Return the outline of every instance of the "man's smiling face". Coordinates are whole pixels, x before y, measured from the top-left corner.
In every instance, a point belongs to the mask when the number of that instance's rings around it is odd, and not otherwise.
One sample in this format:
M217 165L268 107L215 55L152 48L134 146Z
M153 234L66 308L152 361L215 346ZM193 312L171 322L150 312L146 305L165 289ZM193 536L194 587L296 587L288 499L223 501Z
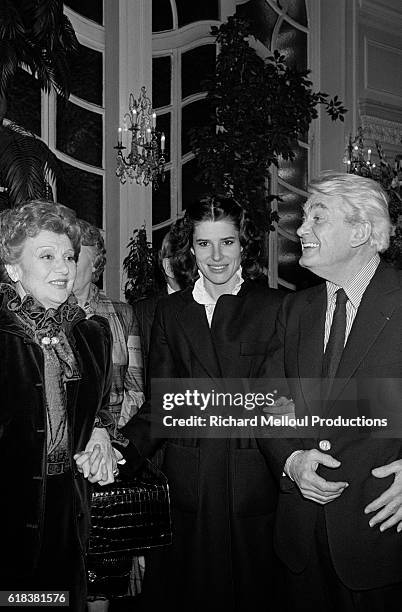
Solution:
M299 261L300 265L307 268L324 279L333 280L342 277L343 268L348 265L354 256L355 250L352 245L352 238L354 230L354 226L346 221L346 206L340 197L317 194L313 194L306 203L304 209L304 217L302 225L298 228L297 233L301 240L302 248L302 255Z

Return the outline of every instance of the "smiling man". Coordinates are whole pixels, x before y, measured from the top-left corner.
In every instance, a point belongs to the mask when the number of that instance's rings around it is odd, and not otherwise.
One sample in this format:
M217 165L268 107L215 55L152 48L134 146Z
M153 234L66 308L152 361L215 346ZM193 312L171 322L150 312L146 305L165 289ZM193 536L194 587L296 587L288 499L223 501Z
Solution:
M298 232L303 250L299 263L326 281L319 286L287 296L279 313L276 328L276 349L267 359L261 374L266 377L284 375L289 379L290 393L296 404L296 413L313 414L318 410L313 403L311 380L316 378L321 394L321 416L333 419L339 414L355 416L369 410L373 417L400 411L402 360L401 326L402 322L402 285L400 272L381 261L379 254L388 248L391 229L386 194L376 182L355 175L329 173L310 185L310 196L305 205L303 222ZM292 612L319 609L341 612L356 610L361 612L400 611L402 603L402 511L402 440L388 430L383 437L374 437L368 429L326 427L318 430L314 439L259 440L260 448L276 471L281 487L276 523L276 549L287 569L284 609Z

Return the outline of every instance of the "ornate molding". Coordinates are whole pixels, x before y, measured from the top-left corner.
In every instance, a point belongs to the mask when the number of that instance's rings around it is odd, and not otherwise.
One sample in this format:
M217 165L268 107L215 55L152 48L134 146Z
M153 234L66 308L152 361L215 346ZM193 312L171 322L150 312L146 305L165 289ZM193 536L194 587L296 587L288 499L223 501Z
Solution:
M364 130L365 137L371 140L396 145L402 146L402 122L391 121L366 115L361 115L361 123Z

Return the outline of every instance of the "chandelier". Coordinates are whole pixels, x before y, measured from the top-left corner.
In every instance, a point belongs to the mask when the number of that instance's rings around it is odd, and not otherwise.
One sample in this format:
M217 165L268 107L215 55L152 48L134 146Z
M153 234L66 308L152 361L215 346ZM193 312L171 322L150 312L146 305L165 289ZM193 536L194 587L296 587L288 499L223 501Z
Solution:
M353 139L351 134L350 134L343 161L346 166L347 172L370 178L374 178L373 173L375 176L377 165L371 160L372 151L369 147L366 152L364 147L363 134L363 128L359 126L357 134Z
M131 183L134 179L137 184L148 185L151 181L156 187L160 179L164 180L164 169L166 161L164 156L166 143L165 134L156 131L156 113L152 108L152 103L146 92L144 85L137 100L131 92L129 98L129 109L123 119L123 127L118 127L118 144L114 147L117 151L117 160L116 175L123 185L128 178ZM127 141L127 147L123 145L123 139ZM128 147L128 155L122 152Z
M396 155L393 166L387 161L382 147L380 143L376 141L375 144L378 161L377 165L372 158L372 150L364 147L364 137L363 128L359 127L355 137L349 136L349 141L345 151L343 162L346 166L346 172L373 179L380 183L387 189L400 190L401 183L402 159L402 155Z

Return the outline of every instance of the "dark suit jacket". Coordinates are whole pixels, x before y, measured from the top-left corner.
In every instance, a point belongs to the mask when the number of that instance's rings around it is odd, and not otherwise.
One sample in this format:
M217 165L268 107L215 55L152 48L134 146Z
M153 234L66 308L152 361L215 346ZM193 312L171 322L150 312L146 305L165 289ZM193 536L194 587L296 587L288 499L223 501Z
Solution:
M369 516L363 514L364 507L380 495L393 482L393 477L378 479L371 475L371 470L402 457L402 439L372 438L363 431L341 430L332 427L320 430L316 438L259 441L261 448L273 467L282 489L278 507L276 525L276 549L283 561L295 572L301 572L308 562L318 504L302 497L297 487L286 477L281 476L285 460L294 450L318 448L320 438L331 442L330 454L341 461L341 467L335 470L319 466L319 474L328 480L350 482L349 486L339 498L324 506L330 552L335 568L342 581L351 589L376 588L402 580L402 539L393 528L381 534L378 527L371 529L368 525ZM332 417L339 413L380 417L391 410L401 410L402 386L402 273L381 263L365 292L344 350L328 404L323 408L325 417ZM280 376L280 369L290 380L290 392L298 409L305 413L317 412L316 408L312 409L311 378L320 378L322 362L326 305L326 283L311 289L286 297L278 317L274 358L267 361L260 373L265 376ZM354 395L356 401L347 401Z
M275 583L275 563L272 550L272 528L277 497L277 486L254 439L236 439L228 432L228 438L171 439L167 441L162 468L169 480L174 530L172 546L159 552L155 551L147 561L147 594L153 593L159 604L173 603L176 610L204 610L212 604L224 610L247 609L249 604L257 605L268 589L273 590ZM190 288L162 299L158 304L151 337L150 374L156 378L239 378L254 377L264 359L273 333L276 315L282 299L281 293L255 283L245 281L238 295L222 295L216 304L211 330L208 325L204 306L195 302ZM148 403L121 431L132 441L143 455L152 456L158 441L150 438L148 415L151 407Z

